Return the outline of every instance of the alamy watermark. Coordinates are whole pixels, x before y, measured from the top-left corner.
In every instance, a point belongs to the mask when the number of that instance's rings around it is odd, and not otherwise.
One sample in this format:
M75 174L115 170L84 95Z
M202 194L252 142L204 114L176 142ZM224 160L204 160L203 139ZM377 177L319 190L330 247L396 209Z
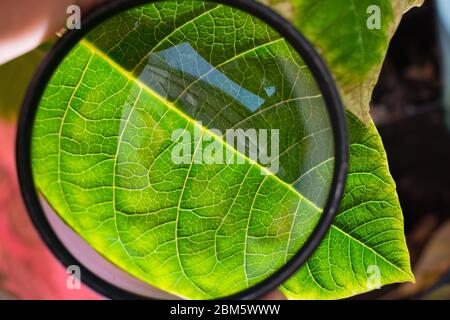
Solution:
M242 164L254 162L262 165L261 174L265 175L270 174L276 174L279 169L279 129L228 129L224 132L217 129L208 129L207 133L203 128L201 122L196 122L192 135L188 129L178 129L173 132L171 138L175 143L171 155L173 163L178 164Z
M377 29L377 30L381 29L381 8L377 5L370 5L369 7L368 5L366 12L369 16L366 21L366 25L369 30L372 30Z
M71 265L67 267L66 272L69 275L66 280L66 285L67 289L72 290L77 290L81 289L81 270L79 266L77 265Z
M369 265L366 270L367 277L366 286L367 288L371 290L376 289L380 289L381 287L381 273L380 268L376 265Z
M76 29L81 29L81 8L77 5L71 5L67 7L66 12L68 16L66 20L66 25L67 29L71 30Z

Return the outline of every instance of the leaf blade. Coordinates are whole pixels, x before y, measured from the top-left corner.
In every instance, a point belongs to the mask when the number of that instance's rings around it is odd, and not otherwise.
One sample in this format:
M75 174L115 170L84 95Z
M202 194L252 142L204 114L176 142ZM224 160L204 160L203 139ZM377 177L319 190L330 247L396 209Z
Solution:
M343 199L332 227L309 261L307 266L302 268L280 288L289 299L339 299L373 290L370 279L373 274L370 266L378 266L380 274L379 285L383 285L398 282L414 281L404 234L401 209L395 189L395 183L389 173L386 156L381 140L373 124L367 127L347 110L347 120L349 128L350 150L350 158L349 173ZM387 219L389 223L379 223ZM365 178L360 178L362 172ZM366 174L373 179L367 179ZM329 252L340 253L333 255Z
M280 161L282 166L286 165L285 176L272 174L256 161L231 165L194 163L195 151L189 164L177 164L170 160L175 143L169 134L179 128L184 128L190 136L208 136L210 141L218 141L222 150L230 150L219 135L193 120L202 109L192 111L175 104L178 95L162 94L155 80L161 80L156 71L172 71L169 84L192 83L196 80L160 64L150 78L132 72L139 62L121 65L124 60L109 53L105 46L114 47L115 43L93 43L91 38L84 39L62 63L53 76L39 107L33 137L33 169L39 190L60 216L95 249L112 262L136 277L159 288L183 297L196 298L218 297L241 290L265 278L285 262L308 238L321 215L320 194L311 201L289 182L304 172L310 184L321 178L324 192L332 164L321 169L321 175L311 176L315 165L327 157L332 147L328 139L329 125L321 110L324 105L307 69L285 42L267 41L266 26L245 17L243 24L263 34L253 33L258 41L247 40L246 48L216 59L211 68L201 70L204 80L192 86L188 93L196 93L210 83L209 75L219 69L232 83L243 78L249 83L236 82L249 92L265 93L263 108L252 111L241 106L249 101L232 91L214 100L220 107L232 103L230 109L237 116L216 121L219 128L234 126L245 129L249 127L280 128L280 135L287 139L281 150L287 150ZM237 73L239 64L252 65L252 77L267 71L266 80L278 80L271 89ZM166 58L163 48L147 59L152 62ZM238 150L232 149L232 156L237 159L250 160ZM291 156L311 149L312 159ZM202 143L202 139L189 145L194 151ZM215 47L211 46L203 56L213 56ZM184 49L192 51L184 42L184 38L179 41ZM296 173L290 173L295 164L301 164ZM284 76L285 70L289 70L287 80ZM243 127L244 120L252 123ZM199 55L196 62L204 62ZM207 118L209 125L215 118ZM297 92L291 88L300 85ZM285 126L297 122L298 126Z

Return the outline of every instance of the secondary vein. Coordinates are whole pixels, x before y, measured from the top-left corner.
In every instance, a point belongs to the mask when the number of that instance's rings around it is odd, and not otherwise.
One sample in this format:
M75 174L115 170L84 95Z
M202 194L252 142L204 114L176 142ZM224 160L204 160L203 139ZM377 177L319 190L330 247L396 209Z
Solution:
M269 176L298 196L300 199L304 199L311 206L320 212L324 211L303 195L291 185L282 180L277 176L273 174L270 170L233 148L228 144L218 135L203 126L188 115L183 112L172 103L168 101L153 90L130 72L126 70L99 49L93 44L85 39L82 39L79 43L101 58L109 64L109 65L146 92L153 97L158 100L181 117L191 123L202 131L221 142L224 146L243 158L253 165L257 166L267 176Z

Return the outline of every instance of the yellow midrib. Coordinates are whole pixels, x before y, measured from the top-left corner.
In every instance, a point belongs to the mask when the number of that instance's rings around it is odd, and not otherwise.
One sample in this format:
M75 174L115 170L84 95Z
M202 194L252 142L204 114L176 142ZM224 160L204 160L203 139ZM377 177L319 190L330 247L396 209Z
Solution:
M291 185L282 180L265 167L262 166L257 162L236 150L229 145L219 136L205 127L199 124L199 122L183 112L172 103L164 98L144 83L133 74L122 67L94 45L85 39L81 39L80 43L94 54L100 57L120 73L150 95L158 100L170 109L199 129L204 133L206 132L209 136L213 137L222 143L227 148L228 148L246 160L251 164L255 165L267 175L274 179L279 183L283 185L302 199L306 200L310 205L322 213L323 209L318 207Z

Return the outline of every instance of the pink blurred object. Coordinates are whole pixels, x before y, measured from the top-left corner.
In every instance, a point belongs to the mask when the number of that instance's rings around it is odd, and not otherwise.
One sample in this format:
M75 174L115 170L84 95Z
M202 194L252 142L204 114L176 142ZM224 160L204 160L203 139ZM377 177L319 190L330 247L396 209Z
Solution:
M5 291L12 296L19 299L103 299L84 284L79 290L71 290L66 287L67 275L63 266L58 262L39 237L27 214L26 210L22 201L16 174L15 161L15 138L16 128L15 124L0 120L0 291Z

